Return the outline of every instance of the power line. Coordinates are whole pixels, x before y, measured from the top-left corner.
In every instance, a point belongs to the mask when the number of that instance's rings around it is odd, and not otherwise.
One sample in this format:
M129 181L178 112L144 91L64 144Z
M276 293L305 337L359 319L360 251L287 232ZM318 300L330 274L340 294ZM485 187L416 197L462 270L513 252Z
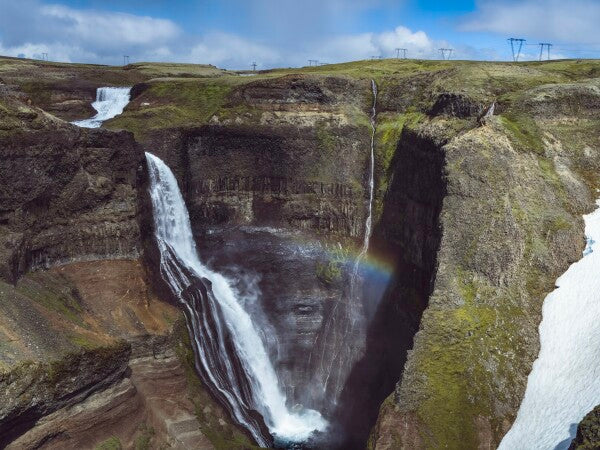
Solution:
M513 61L518 62L520 54L523 44L526 40L521 38L509 38L508 41L510 42L513 59ZM515 52L515 43L518 43L518 49L516 55Z
M442 60L449 60L451 57L453 50L452 48L441 48L439 49L438 49L441 54L442 58ZM446 53L447 51L447 55Z
M541 62L542 58L544 47L547 47L547 59L550 60L550 47L552 47L552 44L550 43L541 43L537 44L540 46L540 52L539 59Z
M397 54L397 59L400 59L400 53L402 50L403 54L403 58L401 59L406 59L406 55L407 49L405 48L396 48L395 50Z

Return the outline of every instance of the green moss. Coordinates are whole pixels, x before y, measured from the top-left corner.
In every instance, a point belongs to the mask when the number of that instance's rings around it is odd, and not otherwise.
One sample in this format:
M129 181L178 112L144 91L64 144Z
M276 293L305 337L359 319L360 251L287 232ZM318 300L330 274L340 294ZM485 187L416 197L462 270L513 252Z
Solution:
M105 123L108 128L117 129L126 129L133 132L137 139L143 140L149 131L158 129L191 126L196 126L206 123L225 103L227 96L235 83L217 79L209 81L202 79L178 79L176 80L157 80L131 105L125 110L123 114Z
M80 326L84 325L82 318L83 309L78 298L78 294L75 288L65 278L46 271L36 271L28 274L20 280L17 286L17 292L27 297L40 304L46 308L55 312L70 321Z
M95 447L95 450L120 450L123 448L119 439L119 438L113 436L113 437L110 438L104 441Z
M135 450L148 450L153 447L151 447L151 441L155 434L153 427L146 425L148 424L142 423L139 428L138 433L135 439Z
M507 113L501 116L501 121L505 128L509 131L514 145L521 151L532 151L541 155L544 153L544 149L541 132L534 120L526 116L513 113Z
M326 248L329 255L329 259L326 263L320 262L316 262L316 275L318 280L328 286L335 284L341 281L343 268L346 263L350 260L349 249L344 247L339 243L331 245L326 245Z
M78 334L74 334L68 336L70 342L74 345L81 348L88 350L98 347L100 343L92 339L88 335Z
M383 210L383 200L387 191L393 169L391 166L402 132L405 126L413 127L426 117L423 113L413 111L400 114L380 114L377 119L375 141L375 160L376 192L374 206L374 217L376 222L379 218Z
M328 154L333 154L336 148L337 138L331 131L327 125L326 121L319 121L316 125L316 134L319 144L319 149Z
M417 413L430 433L423 432L421 436L427 447L432 449L443 448L454 449L477 448L478 441L476 427L473 421L476 417L482 417L491 421L494 434L501 433L501 424L496 422L492 401L486 391L498 381L489 367L495 367L498 379L513 379L511 369L518 354L524 347L523 339L519 334L519 325L525 318L523 311L500 301L494 306L485 304L485 300L495 288L478 281L473 274L465 271L455 278L462 296L463 305L448 309L431 308L427 312L429 323L435 324L428 335L425 352L421 352L417 360L418 372L424 374L426 398L420 404Z

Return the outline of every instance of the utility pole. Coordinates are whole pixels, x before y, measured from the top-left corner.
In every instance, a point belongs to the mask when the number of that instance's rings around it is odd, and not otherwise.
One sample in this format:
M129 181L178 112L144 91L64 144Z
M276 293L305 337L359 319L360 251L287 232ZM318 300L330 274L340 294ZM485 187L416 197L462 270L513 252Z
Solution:
M253 62L252 65L254 73L256 70L256 66L257 66L256 62Z
M129 64L129 56L127 55L125 55L123 56L124 60L124 64L123 64L124 66Z
M442 60L449 60L451 57L453 50L452 48L440 48L439 50L440 54L441 52ZM446 52L448 52L447 58L446 56Z
M523 44L525 41L525 39L519 38L509 38L508 41L510 42L513 59L514 62L518 62ZM516 55L515 52L515 43L518 43L518 49Z
M314 66L312 65L317 66L318 64L318 60L311 59L307 60L309 61L309 66Z
M537 45L540 45L540 52L539 61L543 60L542 59L542 58L544 47L547 47L547 59L550 60L550 46L551 48L553 44L549 43L540 43Z
M403 58L401 59L406 59L406 55L407 49L405 48L397 48L395 49L397 54L397 59L400 59L400 53L402 50L403 54Z

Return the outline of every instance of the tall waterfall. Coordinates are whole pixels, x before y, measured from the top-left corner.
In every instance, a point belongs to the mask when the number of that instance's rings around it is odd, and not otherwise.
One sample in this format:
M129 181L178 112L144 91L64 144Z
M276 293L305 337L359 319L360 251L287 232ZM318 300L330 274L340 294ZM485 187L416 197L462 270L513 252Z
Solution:
M315 375L322 388L324 396L329 397L329 401L336 404L342 389L352 367L362 355L364 351L366 336L366 320L361 295L356 291L359 287L361 262L367 254L372 230L372 218L374 195L374 180L375 160L374 149L376 128L377 98L378 93L375 81L371 79L371 84L373 100L370 117L371 131L369 169L369 199L367 207L367 215L362 246L349 275L349 289L345 294L345 298L337 301L333 307L326 322L323 333L319 338L321 342L315 347L320 349L320 355L311 355L311 363L316 366Z
M102 87L97 89L96 96L96 101L92 103L92 107L98 112L93 118L71 122L78 126L88 128L99 128L103 122L112 118L122 113L124 108L130 102L130 87Z
M228 279L204 266L200 261L192 234L188 213L176 180L173 174L163 161L149 153L145 153L150 175L150 191L153 208L156 239L160 253L160 267L162 277L184 308L196 357L196 367L206 383L238 422L247 429L261 446L269 446L270 437L261 428L260 418L255 417L257 412L261 415L271 434L280 442L303 442L314 432L324 430L327 424L318 411L307 409L292 413L288 408L275 372L264 345L250 317L240 303L239 296Z
M600 201L597 201L598 209L585 216L585 232L588 242L582 259L574 263L556 282L557 288L544 299L543 316L539 329L541 349L528 378L527 388L515 421L499 446L500 450L547 450L566 450L575 436L577 425L587 413L600 403L600 379L599 375L600 349L600 278L597 273L600 266L600 252L598 246L600 239Z

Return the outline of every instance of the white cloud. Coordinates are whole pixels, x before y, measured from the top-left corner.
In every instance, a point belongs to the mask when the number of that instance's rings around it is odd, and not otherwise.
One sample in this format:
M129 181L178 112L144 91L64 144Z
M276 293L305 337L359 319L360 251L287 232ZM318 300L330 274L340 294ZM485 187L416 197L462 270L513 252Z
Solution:
M253 12L264 13L258 25L276 22L287 29L281 33L271 30L278 39L267 41L259 35L249 38L239 34L210 31L198 36L186 34L174 22L165 19L112 12L78 9L55 4L46 4L39 0L0 0L0 54L15 56L22 54L31 58L39 58L42 53L48 53L49 59L57 61L120 64L124 54L130 55L130 61L162 61L208 63L227 68L248 68L254 60L259 68L306 65L308 58L330 63L367 58L374 56L392 57L397 47L408 48L410 57L429 58L438 57L437 48L448 43L434 41L423 31L414 31L402 26L379 33L360 33L352 34L320 30L338 14L350 12L356 13L372 7L374 3L366 0L282 0L279 6L268 0L256 0L252 7ZM313 16L318 17L318 25L309 19ZM391 0L374 0L377 5ZM307 20L310 26L299 29Z
M436 58L438 48L449 46L446 41L434 41L423 31L414 32L403 26L399 26L392 30L379 33L366 33L334 37L323 45L312 49L312 56L327 62L345 61L359 59L364 59L381 56L387 58L396 56L395 48L405 48L409 51L407 56L414 58Z
M155 44L170 40L178 36L180 32L179 27L169 20L121 13L78 10L58 5L50 5L41 7L40 14L47 20L58 20L65 25L63 38L75 38L80 45L103 45L111 48L118 46L125 47L129 46Z
M259 64L258 68L271 67L283 63L280 52L267 46L252 42L246 39L236 35L224 33L209 33L190 49L189 55L180 55L186 60L201 63L208 63L222 67L249 68L251 63L255 61Z
M545 42L554 40L566 43L595 44L600 43L600 1L596 0L522 0L518 1L482 0L477 3L478 10L467 17L460 27L462 31L494 32L519 37L541 40Z
M135 54L141 59L166 56L171 52L167 50L183 33L176 24L169 20L121 13L74 9L59 5L47 5L35 0L23 0L16 2L9 0L0 0L0 53L14 57L21 54L34 59L46 51L52 60L71 62L84 62L115 63L121 60L123 54Z

